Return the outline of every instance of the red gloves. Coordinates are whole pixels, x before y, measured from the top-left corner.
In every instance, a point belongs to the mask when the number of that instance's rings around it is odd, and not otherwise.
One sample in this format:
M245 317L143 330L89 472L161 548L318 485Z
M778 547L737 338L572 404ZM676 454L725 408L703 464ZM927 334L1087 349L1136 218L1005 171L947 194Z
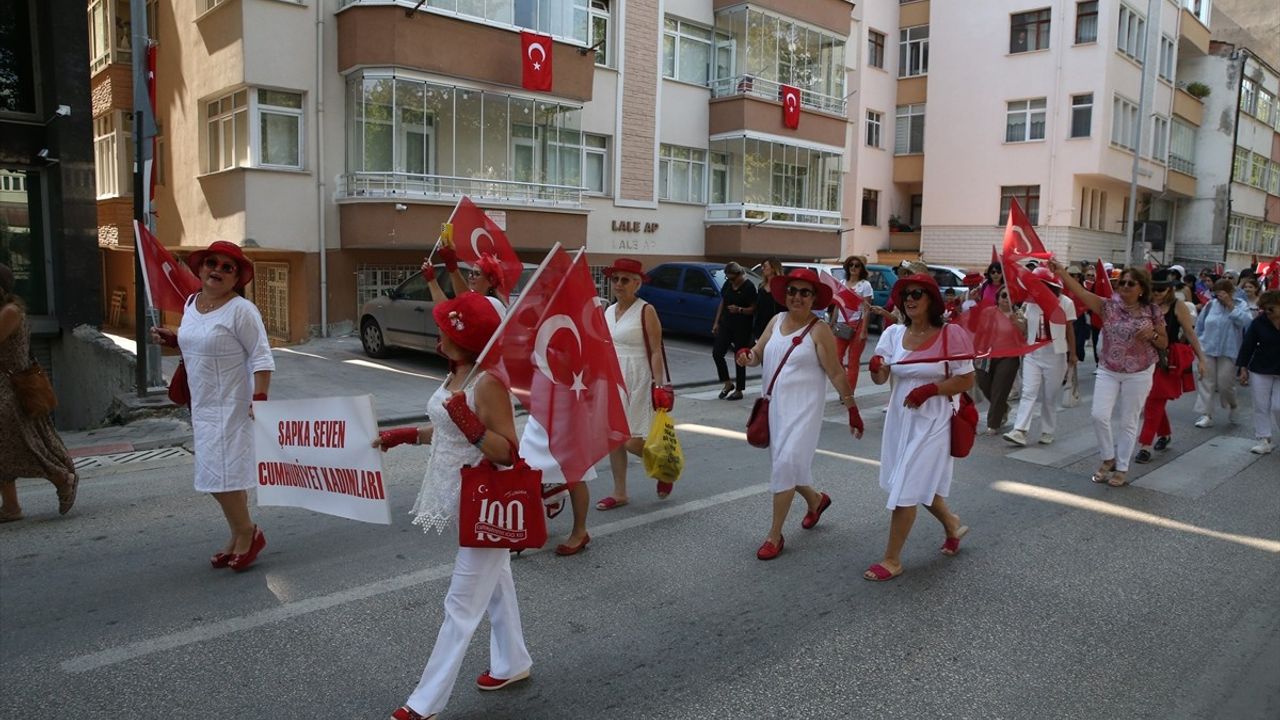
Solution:
M434 281L436 277L434 267L431 263L424 261L421 267L421 269L424 279L428 282Z
M848 417L849 427L861 434L865 430L863 421L860 415L859 408L855 405L847 408L848 412Z
M458 270L458 258L455 249L451 246L443 245L436 251L436 255L444 265L447 272L452 273Z
M461 431L469 443L476 445L482 440L486 432L486 428L476 414L467 404L465 393L459 392L451 396L444 404L450 418Z
M873 355L869 362L868 367L870 372L875 373L877 372L885 366L884 357L877 355Z
M255 393L252 398L253 401L267 401L268 397L267 393Z
M915 389L908 393L905 400L908 407L917 407L921 405L930 398L938 395L938 388L936 384L930 383Z
M735 361L739 364L744 365L748 362L746 358L752 350L751 348L741 348L735 352Z
M419 440L419 430L415 427L402 427L379 432L379 438L381 442L381 450L384 452L398 445L405 444L418 444Z
M160 340L160 344L166 347L174 348L178 347L176 332L170 329L157 326L154 330Z
M672 410L674 406L674 391L671 385L654 385L651 390L651 399L653 410Z

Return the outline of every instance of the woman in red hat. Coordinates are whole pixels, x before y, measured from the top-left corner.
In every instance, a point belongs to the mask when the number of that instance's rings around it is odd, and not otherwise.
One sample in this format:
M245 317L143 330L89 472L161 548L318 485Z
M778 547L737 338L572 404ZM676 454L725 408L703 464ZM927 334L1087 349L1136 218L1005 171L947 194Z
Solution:
M879 385L894 377L882 439L880 485L889 495L886 507L892 511L889 537L883 560L870 566L863 578L874 581L887 581L903 573L901 552L913 525L919 505L923 505L942 523L946 538L940 552L947 555L958 554L960 540L968 530L946 504L954 468L950 438L953 409L951 397L969 390L975 381L972 360L924 362L902 362L913 358L973 356L972 338L960 327L944 323L944 303L938 286L932 275L917 274L898 279L892 290L893 304L903 312L903 323L884 329L868 367L873 381Z
M483 253L464 279L459 267L456 252L452 246L443 245L434 253L444 265L456 294L463 288L488 298L500 314L504 314L509 301L510 289L506 287L506 282L501 262L493 254ZM433 298L447 297L438 284L434 265L424 261L421 269Z
M736 359L740 367L763 365L762 376L766 389L772 384L768 418L770 434L772 521L767 537L756 553L759 560L775 559L784 548L783 526L796 492L806 500L807 511L801 524L803 529L812 529L832 502L828 495L812 488L812 461L817 449L825 403L825 377L839 392L841 403L847 408L851 433L858 439L863 435L863 424L843 367L836 353L835 337L827 324L820 321L813 313L824 309L832 302L833 290L821 282L813 269L801 268L771 279L770 293L786 312L775 315L754 347L738 351Z
M464 384L502 318L485 297L473 292L463 292L453 299L436 304L431 312L441 332L439 352L452 362L453 370L427 403L427 414L438 421L422 426L383 430L373 444L385 450L400 444L432 444L421 489L412 511L415 525L440 533L451 527L456 538L462 466L478 464L482 460L511 465L516 444L512 397L500 380L481 371L469 385ZM459 547L450 586L444 602L445 617L420 681L405 704L392 713L393 720L425 720L444 710L471 639L486 611L491 624L490 667L475 680L478 690L492 691L529 678L532 661L525 646L508 549Z
M833 331L837 334L836 341L837 356L846 367L846 376L851 388L856 390L862 354L867 340L867 322L873 302L874 290L869 280L869 273L866 267L867 262L865 256L851 255L844 260L842 267L845 275L843 282L845 288L858 297L860 303L855 310L839 303L833 303L829 311L833 322Z
M662 327L657 313L650 304L638 297L637 292L647 278L639 261L629 258L619 258L603 272L609 278L615 302L604 310L628 393L626 413L632 436L623 446L609 453L614 485L614 493L595 504L598 510L610 510L628 503L627 485L627 452L640 456L656 410L660 408L670 410L674 399L667 388L659 388L655 378L666 378L665 362L662 351ZM659 481L657 485L658 498L666 498L674 488L672 483Z
M229 567L240 573L252 565L266 544L266 537L250 516L247 491L255 486L252 402L267 400L271 375L275 367L264 325L257 307L243 297L243 290L254 278L253 266L238 245L218 240L205 249L191 253L186 261L201 282L201 290L188 299L178 331L157 327L151 330L151 341L180 349L189 387L195 458L195 490L212 494L224 513L232 535L224 547L209 559L214 568Z

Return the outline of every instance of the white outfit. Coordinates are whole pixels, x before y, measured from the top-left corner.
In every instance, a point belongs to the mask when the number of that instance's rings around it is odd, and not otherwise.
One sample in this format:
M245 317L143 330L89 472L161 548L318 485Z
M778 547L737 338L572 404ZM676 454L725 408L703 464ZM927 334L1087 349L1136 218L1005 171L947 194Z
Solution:
M450 586L444 602L445 617L420 681L406 704L424 717L441 712L447 703L473 634L487 610L491 624L489 672L496 678L507 678L528 670L532 663L525 644L510 563L510 552L505 549L459 547ZM432 449L422 487L413 511L416 524L439 531L456 524L462 465L480 463L483 453L469 443L448 416L443 404L452 393L442 384L428 401L428 415L434 419ZM475 384L466 393L468 405L475 410Z
M812 461L818 445L825 402L826 376L819 363L811 331L788 357L774 385L769 407L770 449L771 462L770 491L775 494L803 486L812 485ZM762 390L766 390L783 357L807 326L803 325L784 336L781 330L786 314L775 316L771 337L764 347L762 369Z
M1236 386L1237 376L1234 356L1208 356L1203 366L1203 376L1199 378L1195 408L1195 413L1212 418L1214 409L1213 396L1217 391L1220 405L1233 411L1237 406Z
M1127 472L1137 441L1143 407L1152 387L1154 376L1154 366L1132 373L1123 373L1112 371L1100 365L1097 369L1092 408L1092 417L1103 462L1115 460L1116 471ZM1113 435L1112 424L1112 412L1119 404L1118 437Z
M195 305L196 295L188 301L179 329L179 342L190 389L195 461L195 491L213 493L246 490L256 486L252 421L249 414L253 393L253 372L274 371L275 367L263 321L255 304L237 295L219 308L207 313L198 312Z
M1253 416L1255 428L1255 437L1262 439L1269 439L1273 438L1272 426L1273 422L1280 427L1280 376L1249 372L1249 381L1253 403Z
M556 485L568 482L559 463L552 454L549 447L549 438L545 428L530 414L521 435L519 446L521 456L531 468L542 471L542 485ZM595 468L589 466L581 478L574 478L573 482L594 480L597 476Z
M649 356L646 350L642 321L644 308L648 303L638 298L619 318L616 303L607 308L605 315L619 362L621 373L628 392L626 415L632 437L647 437L653 420L653 412L650 390L653 379ZM660 342L655 337L652 342Z
M858 309L850 313L846 313L837 303L831 306L836 309L841 321L850 324L854 324L862 320L874 297L874 289L868 280L861 280L850 286L846 280L845 286L862 299L863 303Z
M1027 333L1027 342L1031 343L1050 338L1051 343L1027 354L1022 363L1020 400L1014 425L1015 429L1026 433L1029 429L1035 413L1039 409L1042 433L1051 435L1055 432L1057 411L1063 395L1063 382L1068 362L1067 326L1076 319L1074 303L1064 294L1057 298L1064 313L1067 324L1049 322L1049 338L1044 337L1044 314L1038 304L1026 303Z
M896 324L885 328L874 351L889 363L893 383L883 432L879 481L881 487L889 494L886 509L932 503L934 496L948 497L955 462L950 453L950 426L954 405L950 398L940 395L929 398L918 408L907 408L904 403L907 395L916 388L930 383L939 384L946 379L943 362L898 364L913 352L904 348L902 342L907 331L906 325ZM949 356L973 355L972 337L957 326L947 325L942 331L949 333L946 350ZM951 376L975 372L971 359L947 362ZM942 343L940 335L934 342Z

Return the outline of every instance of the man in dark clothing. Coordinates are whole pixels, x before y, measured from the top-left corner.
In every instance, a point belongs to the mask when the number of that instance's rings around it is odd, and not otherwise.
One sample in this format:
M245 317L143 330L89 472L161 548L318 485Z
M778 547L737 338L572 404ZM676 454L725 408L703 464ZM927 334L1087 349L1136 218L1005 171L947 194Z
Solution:
M760 265L762 280L757 289L757 299L753 322L752 339L753 343L762 336L770 320L779 312L785 310L773 298L769 288L771 278L782 274L782 265L777 259L769 258Z
M713 355L719 378L724 385L719 397L723 399L736 400L742 399L746 381L746 367L736 364L736 387L730 380L728 368L724 355L731 348L735 353L738 349L751 347L753 321L758 292L753 284L747 281L744 269L737 262L730 262L725 267L726 281L721 289L721 300L718 306L712 330L715 337Z

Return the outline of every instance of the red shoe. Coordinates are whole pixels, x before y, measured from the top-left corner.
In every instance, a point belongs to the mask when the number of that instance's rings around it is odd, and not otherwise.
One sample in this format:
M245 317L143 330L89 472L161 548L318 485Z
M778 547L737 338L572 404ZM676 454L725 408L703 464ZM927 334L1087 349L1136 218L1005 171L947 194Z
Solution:
M587 546L591 539L589 533L584 536L581 542L576 545L562 544L558 545L555 549L555 554L559 556L569 556L574 555L583 550Z
M250 548L246 553L233 555L226 565L237 572L242 572L248 569L254 562L260 553L266 546L265 534L256 526Z
M530 671L526 670L509 678L503 679L494 677L487 671L479 676L476 681L477 688L482 691L492 691L501 689L509 685L523 680L527 680L530 676Z
M391 716L392 720L430 720L436 717L435 714L428 716L423 716L415 711L406 704L394 711Z
M757 551L757 559L764 561L775 559L782 551L785 543L785 538L781 536L777 546L767 539Z
M672 491L674 487L674 483L660 481L656 483L657 494L660 499L666 499Z
M816 510L807 512L802 520L801 527L806 530L811 529L816 526L822 514L828 509L832 502L829 496L824 492L821 496L820 502Z
M213 568L218 569L227 567L229 563L234 556L234 553L223 552L219 552L210 557L210 563Z

